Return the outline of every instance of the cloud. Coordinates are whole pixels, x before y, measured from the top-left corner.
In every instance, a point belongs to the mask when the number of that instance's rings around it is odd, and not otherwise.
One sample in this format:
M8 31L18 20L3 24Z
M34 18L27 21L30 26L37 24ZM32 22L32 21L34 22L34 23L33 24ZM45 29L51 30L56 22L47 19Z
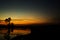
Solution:
M56 23L60 23L60 17L55 17L57 18L53 18L52 21L52 22Z

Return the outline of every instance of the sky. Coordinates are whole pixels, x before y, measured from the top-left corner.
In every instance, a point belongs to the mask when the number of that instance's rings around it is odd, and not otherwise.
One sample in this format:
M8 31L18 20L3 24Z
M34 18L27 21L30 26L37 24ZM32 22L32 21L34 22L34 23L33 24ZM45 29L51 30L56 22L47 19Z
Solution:
M48 21L48 22L52 21L56 22L54 21L58 21L59 23L60 18L59 14L60 15L58 12L59 12L58 8L59 10L59 4L58 0L19 0L21 1L17 0L13 0L7 1L8 0L4 0L0 1L0 19L3 20L9 17L11 17L13 19L19 19L28 20L29 19L35 21L36 19L36 23L38 20L38 22L43 22L41 21L46 22ZM21 21L20 20L20 22L21 22ZM25 22L25 21L24 20L24 22ZM39 20L40 20L40 21L39 21Z

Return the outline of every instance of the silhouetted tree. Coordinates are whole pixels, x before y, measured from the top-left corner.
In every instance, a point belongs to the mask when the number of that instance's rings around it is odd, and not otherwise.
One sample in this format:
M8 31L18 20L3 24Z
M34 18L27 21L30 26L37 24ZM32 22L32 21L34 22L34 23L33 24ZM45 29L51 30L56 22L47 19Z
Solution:
M8 23L8 32L6 36L7 38L7 40L10 40L10 35L9 37L10 33L10 24L11 18L9 17L8 19L4 19L6 20L4 21Z
M10 17L8 19L4 19L6 20L4 21L8 23L8 33L10 33L10 24L11 18Z
M5 19L5 22L8 22L10 25L11 18L10 17L7 19Z

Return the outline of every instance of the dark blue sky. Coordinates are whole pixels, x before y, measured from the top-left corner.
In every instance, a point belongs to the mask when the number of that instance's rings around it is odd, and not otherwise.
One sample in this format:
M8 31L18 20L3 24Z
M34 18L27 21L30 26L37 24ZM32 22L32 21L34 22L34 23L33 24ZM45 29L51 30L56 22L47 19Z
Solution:
M10 0L10 1L8 1L6 0L4 1L4 0L0 1L0 19L2 17L4 18L6 16L6 17L9 17L10 16L12 17L12 16L16 16L17 19L17 16L22 17L22 16L27 16L28 17L30 15L30 16L35 16L36 17L38 16L38 18L42 16L42 17L46 17L46 18L53 18L54 20L58 18L59 20L60 16L59 16L60 14L58 13L59 11L58 9L59 9L59 1L58 0L21 0L19 1L19 0ZM16 14L14 15L14 14ZM12 16L11 15L12 15ZM27 15L28 15L28 16Z

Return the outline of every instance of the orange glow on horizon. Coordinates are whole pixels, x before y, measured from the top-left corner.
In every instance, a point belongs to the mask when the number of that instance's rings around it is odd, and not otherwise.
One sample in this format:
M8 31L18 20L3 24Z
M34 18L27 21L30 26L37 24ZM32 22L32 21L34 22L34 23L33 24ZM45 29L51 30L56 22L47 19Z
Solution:
M12 21L11 20L12 23L17 24L29 24L40 23L45 23L46 21L47 20L42 20L35 19L31 20L24 20L16 21L18 20Z
M34 20L28 19L30 20L25 19L19 20L20 19L16 20L11 20L11 23L18 24L30 24L41 23L46 23L47 21L48 20L40 19L42 20L36 19L32 19ZM7 24L5 22L1 22L0 24Z

